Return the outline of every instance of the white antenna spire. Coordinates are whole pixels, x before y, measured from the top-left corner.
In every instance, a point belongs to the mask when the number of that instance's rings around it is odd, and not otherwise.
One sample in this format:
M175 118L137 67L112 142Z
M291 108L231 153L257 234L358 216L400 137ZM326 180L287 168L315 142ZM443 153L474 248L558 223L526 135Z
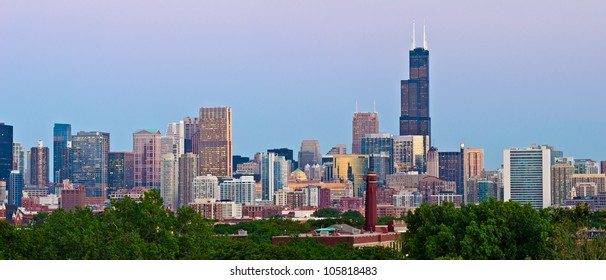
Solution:
M358 100L356 97L356 108L355 112L358 113Z
M426 50L428 50L428 46L426 36L425 27L425 23L424 21L423 30L423 48Z
M373 98L373 109L374 113L378 112L376 110L376 98Z
M413 26L412 39L412 43L411 50L414 50L416 46L415 37L415 22L413 19Z

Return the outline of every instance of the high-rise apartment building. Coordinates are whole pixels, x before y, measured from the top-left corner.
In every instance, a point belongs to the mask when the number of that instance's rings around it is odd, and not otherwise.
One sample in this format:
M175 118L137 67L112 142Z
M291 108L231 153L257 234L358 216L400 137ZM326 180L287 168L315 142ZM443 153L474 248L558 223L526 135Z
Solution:
M220 191L218 177L210 175L206 175L204 176L198 176L193 180L192 198L195 202L196 199L213 199L220 200Z
M463 148L464 166L464 178L465 180L472 177L479 176L484 169L484 149L476 148Z
M379 133L379 123L378 114L375 109L375 112L358 112L357 103L356 106L356 111L354 114L352 124L352 154L362 154L361 143L361 139L367 134L375 134Z
M564 201L571 198L570 196L572 188L572 177L574 173L574 166L565 161L561 161L555 163L551 168L551 182L552 186L551 199L552 199L551 204L553 206L560 206L564 205Z
M574 161L575 173L576 174L597 174L601 173L599 171L600 167L596 160L588 159L577 159Z
M184 131L184 153L197 153L197 150L193 149L194 135L199 135L200 127L200 123L199 118L195 117L195 118L186 117L183 119ZM198 146L197 142L195 146Z
M303 170L307 164L308 165L312 166L315 164L322 164L322 156L320 148L320 142L317 140L303 140L301 146L298 159L299 163L298 162L299 169Z
M49 147L43 147L43 143L40 139L36 147L31 148L31 160L29 163L29 168L31 176L31 185L41 187L46 187L49 182Z
M255 201L255 188L256 184L254 180L253 176L243 176L239 179L229 178L224 179L220 184L220 199L227 201L232 201L236 203L242 203L248 205L253 205Z
M134 152L109 152L108 155L108 189L114 191L120 189L130 189L134 187Z
M86 198L97 198L100 200L105 198L108 181L108 156L110 148L110 134L103 132L79 132L72 138L71 159L71 180L73 184L86 186Z
M165 137L168 141L168 148L166 153L171 153L176 155L180 155L185 153L185 126L184 121L178 121L180 122L169 123L167 128Z
M412 49L409 53L409 80L401 80L401 106L400 129L400 135L416 135L431 136L431 122L429 106L429 53L425 39L423 48L415 46L414 29L413 31L413 42Z
M159 130L146 130L137 130L133 135L134 168L134 179L135 187L143 187L153 189L160 189L160 183L161 179L160 170L160 161L162 156L161 151L161 134Z
M55 123L53 130L53 181L56 183L61 183L65 179L70 179L70 173L69 168L71 159L70 158L70 152L72 137L71 128L71 124L65 124Z
M539 147L534 145L529 148L510 148L504 150L504 170L503 174L504 194L504 201L510 200L524 204L530 203L533 208L537 209L549 207L551 204L551 150L544 146Z
M222 107L204 108L200 108L200 127L199 162L199 174L210 174L221 178L232 177L232 158L233 154L232 139L232 109L228 107Z
M198 177L198 165L199 167L198 159L198 155L190 153L179 155L179 172L178 179L179 199L179 203L180 207L184 207L195 201L195 199L193 196L193 182L196 177Z
M14 141L13 146L13 165L12 170L16 170L20 171L21 174L23 174L25 170L25 152L24 147L19 143Z
M429 149L428 142L429 144L429 136L415 135L408 135L404 136L393 136L394 156L394 171L397 173L401 173L411 171L419 171L421 174L426 168L426 155Z
M7 184L6 184L8 192L8 205L14 205L17 207L21 207L22 194L23 186L23 175L19 171L15 170L10 172Z
M377 134L367 134L363 136L360 140L361 146L361 154L372 155L382 155L390 159L387 167L386 174L390 174L394 173L395 169L393 164L394 146L394 137L390 134ZM379 176L379 181L385 180L387 178ZM379 174L376 170L369 170L376 172Z
M179 162L177 156L172 154L166 154L161 157L160 163L160 176L161 180L160 187L160 193L164 201L164 207L169 209L176 210L180 207L179 202Z
M274 197L274 192L283 189L287 187L288 177L288 168L286 160L283 156L278 156L273 153L262 153L261 160L261 176L262 194L261 196L262 200L271 201Z
M0 181L8 181L12 170L13 164L13 126L7 125L3 123L0 123Z

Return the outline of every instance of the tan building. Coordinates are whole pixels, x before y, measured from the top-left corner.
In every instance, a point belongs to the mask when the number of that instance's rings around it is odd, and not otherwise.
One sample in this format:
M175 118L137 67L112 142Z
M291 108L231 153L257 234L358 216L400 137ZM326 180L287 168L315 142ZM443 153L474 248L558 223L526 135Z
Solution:
M597 193L606 192L606 174L573 174L572 177L572 187L576 187L581 183L595 183L597 187Z
M232 158L233 154L232 147L232 109L228 107L222 107L204 108L200 108L200 138L198 156L199 154L199 174L202 175L210 174L222 178L232 176Z
M377 112L357 112L357 104L356 107L356 112L354 113L352 125L352 154L361 154L361 139L367 134L375 134L379 133L379 121Z
M334 159L334 178L343 182L348 181L348 180L353 182L353 196L358 197L362 197L366 184L363 176L367 174L369 167L369 155L350 154L352 155L333 155Z
M484 169L484 150L479 148L464 148L464 179L466 180L472 177L479 176Z
M134 181L135 187L144 187L152 189L160 189L161 176L160 161L162 156L161 151L161 134L159 130L137 130L133 135L134 167Z
M552 199L551 206L559 206L564 205L564 200L571 199L572 183L572 178L574 171L574 166L573 166L567 162L556 162L551 168Z

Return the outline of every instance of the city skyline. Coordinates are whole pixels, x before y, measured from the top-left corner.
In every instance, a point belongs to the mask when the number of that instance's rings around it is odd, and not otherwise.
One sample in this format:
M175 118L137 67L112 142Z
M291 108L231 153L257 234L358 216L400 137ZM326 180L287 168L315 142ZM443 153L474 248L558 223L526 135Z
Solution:
M295 5L302 16L293 16L292 5L278 4L264 19L254 14L268 7L245 4L228 17L227 22L209 15L208 11L234 9L220 4L194 6L191 11L205 11L201 19L181 6L171 6L173 12L183 13L183 19L173 18L158 5L149 4L149 14L132 17L117 15L120 5L95 9L100 15L89 14L89 9L78 5L57 14L60 4L42 4L40 10L30 11L28 4L5 4L7 9L0 9L0 34L8 40L0 48L0 93L10 106L0 116L0 121L14 127L14 140L28 150L39 140L51 144L53 123L70 123L75 131L106 131L112 134L112 151L130 151L133 131L142 127L164 129L167 123L196 114L199 107L226 106L233 108L233 154L248 156L267 149L285 147L296 150L303 139L319 139L325 152L337 143L351 143L351 118L356 98L360 101L360 111L370 111L374 98L381 118L379 133L398 134L399 81L407 77L412 19L417 19L417 34L421 33L420 23L426 19L431 70L432 143L442 151L456 151L462 141L468 146L485 148L486 169L496 169L503 162L502 149L512 147L525 147L532 143L553 145L568 156L601 160L606 154L591 137L575 137L567 128L580 125L584 128L599 127L601 96L605 90L600 80L606 60L603 56L593 56L606 46L600 28L606 20L598 15L602 3L588 3L582 7L569 3L556 8L535 3L525 5L526 11L516 10L518 2L509 2L498 9L476 3L483 12L458 20L423 3L409 2L368 6L355 2L346 7L347 14L334 13L344 2L334 1L321 6L309 4ZM61 28L82 20L89 24L87 28ZM168 96L179 96L188 102L166 102ZM604 138L606 132L596 129L593 137ZM196 55L201 44L208 55ZM168 25L157 24L153 17L162 18ZM305 113L312 103L317 114ZM331 126L310 125L330 120ZM272 26L272 22L284 22L285 28ZM507 20L514 12L518 15L515 22ZM305 16L313 16L317 21L307 23ZM275 132L269 129L277 124L283 128ZM206 40L196 40L201 35L212 35ZM239 94L243 84L249 94ZM261 35L259 41L246 33ZM204 23L216 27L216 31L208 29ZM107 20L107 15L117 16L116 20ZM463 8L453 7L454 15ZM120 25L124 30L113 32ZM571 67L584 71L569 71ZM293 59L301 55L305 60Z

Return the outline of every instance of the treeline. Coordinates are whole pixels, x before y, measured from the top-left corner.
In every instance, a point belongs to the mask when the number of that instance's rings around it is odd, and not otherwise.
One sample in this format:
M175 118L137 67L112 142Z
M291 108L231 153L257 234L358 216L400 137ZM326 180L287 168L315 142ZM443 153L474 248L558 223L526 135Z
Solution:
M455 208L453 204L446 204L442 206L424 204L407 215L408 230L403 236L403 252L411 259L494 259L498 260L531 259L606 259L606 243L604 238L589 239L586 235L586 230L593 228L605 228L606 212L591 212L586 204L573 209L548 208L537 211L529 205L522 205L518 203L489 200L476 205L470 204Z
M244 223L237 226L214 225L214 221L205 220L191 208L181 208L176 213L162 209L163 202L158 191L147 192L139 204L128 198L118 201L101 213L94 213L89 209L78 209L74 211L66 212L61 209L49 214L40 214L35 217L33 223L27 227L16 227L0 220L0 259L41 259L46 260L83 259L159 259L163 260L186 259L214 259L233 260L256 259L344 259L402 259L401 253L393 249L378 247L360 249L344 244L335 247L323 246L313 239L300 240L294 237L288 244L271 244L271 235L297 235L311 230L321 223L345 221L337 219L314 223L302 223L289 220L273 219ZM247 238L234 240L228 235L241 228L245 229L250 233Z

